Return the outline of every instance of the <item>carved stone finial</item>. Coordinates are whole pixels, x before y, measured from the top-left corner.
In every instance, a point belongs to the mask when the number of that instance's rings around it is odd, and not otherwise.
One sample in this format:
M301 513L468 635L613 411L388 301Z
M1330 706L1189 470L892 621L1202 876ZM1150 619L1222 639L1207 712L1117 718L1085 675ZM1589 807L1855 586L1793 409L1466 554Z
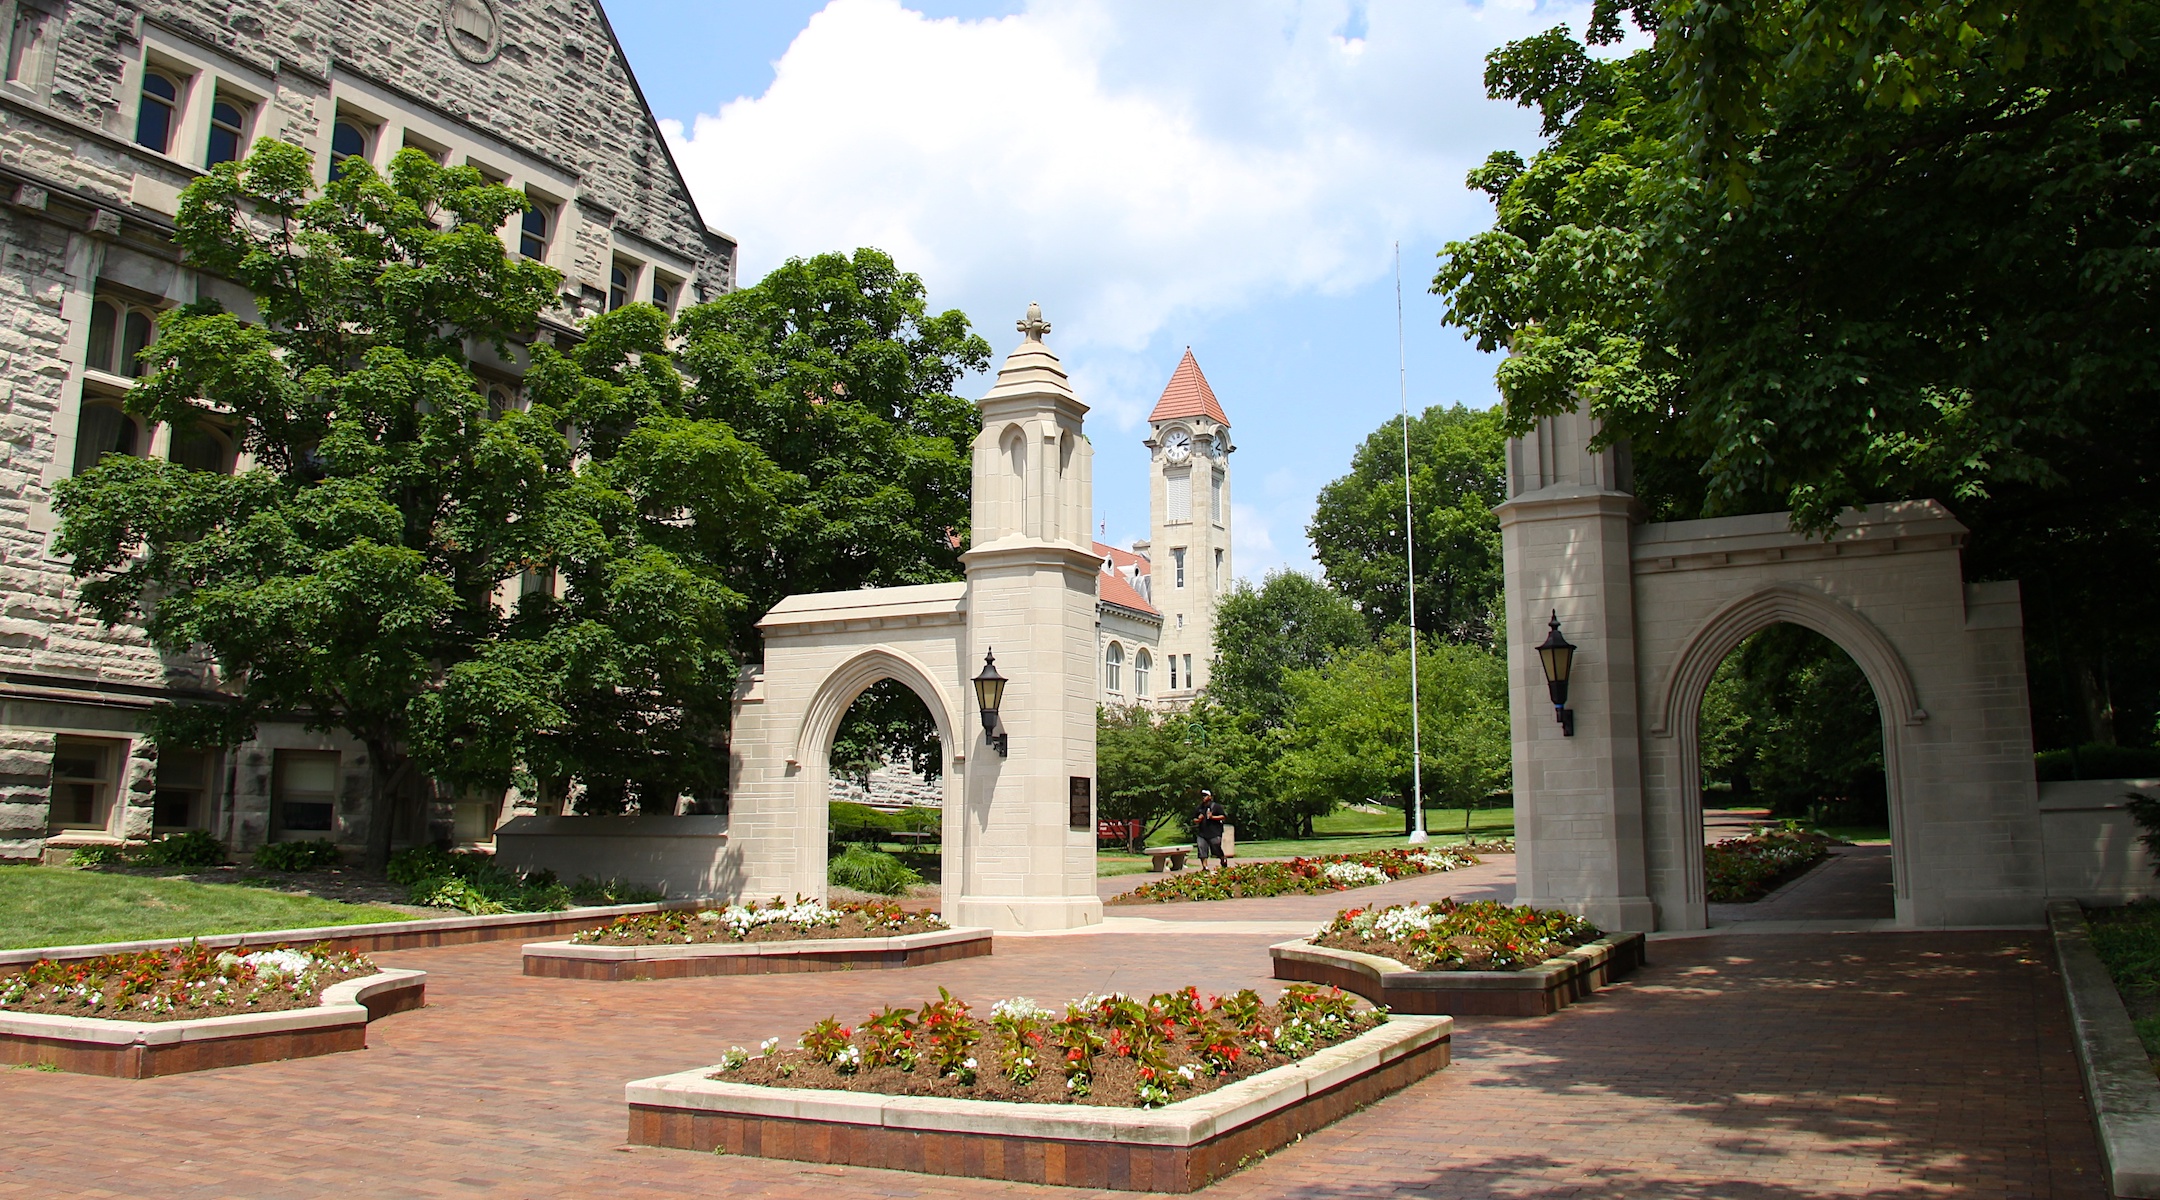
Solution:
M1044 336L1053 330L1051 324L1043 318L1040 303L1032 302L1028 305L1025 318L1016 323L1016 329L1024 334L1027 341L1041 342Z

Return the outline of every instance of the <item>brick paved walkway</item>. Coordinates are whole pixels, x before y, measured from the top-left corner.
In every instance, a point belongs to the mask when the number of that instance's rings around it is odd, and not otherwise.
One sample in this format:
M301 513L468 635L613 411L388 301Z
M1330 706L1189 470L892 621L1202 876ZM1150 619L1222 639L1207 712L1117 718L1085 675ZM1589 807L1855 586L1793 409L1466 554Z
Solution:
M2062 999L2041 934L1957 934L1708 937L1654 945L1655 965L1600 998L1538 1021L1463 1021L1452 1069L1294 1145L1210 1190L1218 1197L1739 1197L1992 1195L2098 1197L2097 1158L2069 1048ZM995 956L917 970L611 984L522 978L513 943L380 954L381 962L430 970L430 1007L376 1024L369 1051L144 1082L15 1070L0 1073L7 1132L0 1158L0 1196L772 1196L776 1197L1061 1195L1048 1189L625 1147L622 1082L715 1060L726 1045L793 1033L829 1011L851 1016L883 1002L913 1003L940 983L977 1002L1022 992L1050 1002L1098 988L1266 987L1268 934L1184 926L1147 932L1001 939Z

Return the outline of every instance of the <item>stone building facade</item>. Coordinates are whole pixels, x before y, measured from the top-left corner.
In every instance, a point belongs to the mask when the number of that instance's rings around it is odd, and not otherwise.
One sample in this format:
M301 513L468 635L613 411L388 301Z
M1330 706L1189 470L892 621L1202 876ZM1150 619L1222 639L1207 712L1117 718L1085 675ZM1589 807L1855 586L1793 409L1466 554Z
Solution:
M241 851L270 838L364 842L365 750L348 738L275 723L229 753L159 753L142 732L151 706L216 690L206 665L159 656L134 628L105 628L77 604L67 565L52 555L52 486L108 453L147 454L222 472L246 468L231 436L213 431L176 441L167 427L144 428L119 409L159 312L206 297L251 318L251 299L231 283L190 270L170 244L180 191L214 163L244 156L259 138L283 139L313 151L320 179L349 154L381 166L411 146L450 164L469 164L532 197L534 210L503 229L505 246L564 272L563 297L538 336L573 337L579 318L634 299L676 310L733 288L736 245L700 217L598 3L576 0L0 0L6 57L0 80L0 858L32 858L70 847L203 827ZM488 837L499 797L440 801L398 839ZM492 397L515 406L524 356L476 349L473 360Z

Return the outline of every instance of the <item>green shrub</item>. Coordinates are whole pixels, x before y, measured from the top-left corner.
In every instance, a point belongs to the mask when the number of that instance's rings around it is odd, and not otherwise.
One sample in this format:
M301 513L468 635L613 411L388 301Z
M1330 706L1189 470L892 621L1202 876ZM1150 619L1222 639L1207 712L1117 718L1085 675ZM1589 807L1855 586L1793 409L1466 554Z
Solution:
M426 906L457 909L473 915L488 915L511 911L507 905L493 898L469 881L453 876L444 876L423 881L414 885L409 897L412 903Z
M220 865L227 861L226 846L207 831L197 829L158 838L141 847L133 854L136 860L145 864L174 867L204 867Z
M2077 748L2043 751L2035 755L2036 776L2041 782L2103 779L2160 778L2160 749L2096 744L2088 744Z
M848 845L842 853L830 860L828 871L830 885L873 894L898 895L923 882L923 877L894 856L858 845Z
M584 906L654 903L664 900L664 894L657 890L633 884L626 884L614 879L598 880L582 876L575 884L570 885L571 898L576 904Z
M88 867L123 861L123 852L121 847L112 845L90 845L76 848L69 856L68 865L76 867Z
M391 881L409 886L408 902L424 906L454 908L477 915L507 912L557 911L571 906L574 893L547 870L522 875L498 862L492 855L482 852L450 852L434 846L421 846L394 855L385 871Z
M265 869L286 872L306 872L337 866L342 863L342 856L334 843L326 839L276 843L267 843L257 848L254 855L254 864Z
M386 865L386 876L391 883L409 886L440 877L470 878L470 867L492 863L492 856L475 852L455 853L433 844L411 847L393 854Z

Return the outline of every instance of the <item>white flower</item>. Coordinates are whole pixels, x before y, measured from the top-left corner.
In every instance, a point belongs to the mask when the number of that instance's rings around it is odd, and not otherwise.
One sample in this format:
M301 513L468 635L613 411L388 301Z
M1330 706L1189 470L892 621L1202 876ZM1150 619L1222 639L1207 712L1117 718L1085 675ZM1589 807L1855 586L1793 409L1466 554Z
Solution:
M781 1040L778 1036L774 1036L763 1040L760 1044L761 1054L766 1057L772 1057L776 1052Z
M1055 1015L1043 1008L1029 997L1013 997L1008 999L997 1001L991 1007L992 1016L1019 1019L1046 1019Z
M1361 886L1388 882L1387 873L1377 867L1351 862L1328 863L1323 869L1323 875L1332 882L1354 886Z
M963 1061L962 1066L965 1070L972 1071L976 1070L978 1066L977 1058L969 1057Z

